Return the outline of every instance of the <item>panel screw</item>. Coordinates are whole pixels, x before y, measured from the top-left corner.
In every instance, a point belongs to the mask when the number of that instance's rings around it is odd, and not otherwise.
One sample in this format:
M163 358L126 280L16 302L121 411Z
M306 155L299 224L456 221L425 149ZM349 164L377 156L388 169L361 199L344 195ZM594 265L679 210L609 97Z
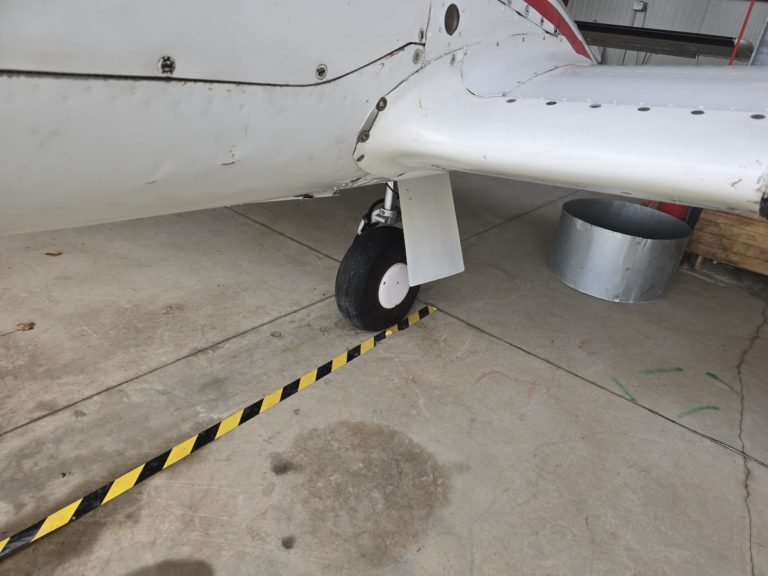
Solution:
M418 49L414 52L413 57L413 63L418 65L421 61L423 53L421 49Z
M370 135L369 131L365 130L360 132L358 138L358 142L363 143L367 142L370 136Z
M383 98L380 98L376 105L376 107L378 111L382 111L386 108L388 103L386 98L382 97Z
M162 75L171 75L175 72L176 64L174 58L166 55L161 57L158 62L158 68Z
M425 38L425 31L423 28L419 30L418 34L418 38L419 42L424 42Z
M326 77L327 73L327 67L325 64L321 64L317 66L316 71L316 75L317 79L322 80Z

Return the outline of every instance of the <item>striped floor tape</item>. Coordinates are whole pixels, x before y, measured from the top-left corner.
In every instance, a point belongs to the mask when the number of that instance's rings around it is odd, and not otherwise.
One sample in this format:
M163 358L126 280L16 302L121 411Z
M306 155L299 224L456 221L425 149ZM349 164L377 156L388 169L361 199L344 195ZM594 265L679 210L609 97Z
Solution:
M0 559L62 527L75 521L92 511L123 494L148 478L169 467L253 418L366 353L388 337L413 325L421 319L436 311L434 307L426 306L393 326L375 335L281 388L280 388L157 456L125 473L114 480L83 497L76 500L17 533L0 541Z

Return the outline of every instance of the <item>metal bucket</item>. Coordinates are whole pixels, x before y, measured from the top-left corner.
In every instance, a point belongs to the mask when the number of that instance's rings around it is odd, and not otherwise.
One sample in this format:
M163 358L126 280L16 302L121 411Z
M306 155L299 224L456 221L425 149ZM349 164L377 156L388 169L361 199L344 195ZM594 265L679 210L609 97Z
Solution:
M692 232L691 226L671 216L647 207L619 200L590 198L569 201L563 206L551 263L552 272L565 284L581 292L609 301L631 303L653 301L663 296L674 272L678 267Z

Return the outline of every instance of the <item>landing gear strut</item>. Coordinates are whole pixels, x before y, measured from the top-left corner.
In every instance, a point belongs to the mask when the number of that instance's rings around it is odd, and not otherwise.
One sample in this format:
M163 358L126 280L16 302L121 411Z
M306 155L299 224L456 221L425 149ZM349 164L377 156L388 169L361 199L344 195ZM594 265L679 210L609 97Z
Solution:
M359 328L367 330L380 330L396 323L408 314L418 292L418 287L409 287L405 247L402 229L396 226L399 219L399 208L397 194L397 184L388 184L385 198L372 206L363 218L358 229L358 234L345 255L338 270L335 287L336 302L341 314Z

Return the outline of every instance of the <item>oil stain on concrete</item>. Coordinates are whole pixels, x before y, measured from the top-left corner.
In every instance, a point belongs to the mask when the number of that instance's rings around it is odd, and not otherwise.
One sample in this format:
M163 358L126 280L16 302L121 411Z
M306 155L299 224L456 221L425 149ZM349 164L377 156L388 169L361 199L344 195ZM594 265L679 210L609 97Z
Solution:
M124 576L214 576L214 569L208 563L198 560L188 559L182 560L165 560L160 562L131 572Z
M449 484L446 470L434 456L404 433L387 426L373 423L341 421L320 429L314 429L297 436L291 448L283 455L273 455L271 461L273 473L283 482L296 483L291 490L308 521L308 534L299 534L291 541L300 549L302 539L309 538L322 548L333 548L351 560L370 566L380 567L399 560L408 549L416 547L420 536L429 526L430 520L436 510L447 503Z

